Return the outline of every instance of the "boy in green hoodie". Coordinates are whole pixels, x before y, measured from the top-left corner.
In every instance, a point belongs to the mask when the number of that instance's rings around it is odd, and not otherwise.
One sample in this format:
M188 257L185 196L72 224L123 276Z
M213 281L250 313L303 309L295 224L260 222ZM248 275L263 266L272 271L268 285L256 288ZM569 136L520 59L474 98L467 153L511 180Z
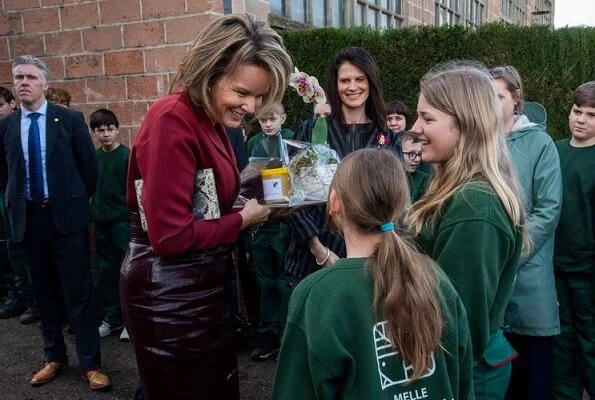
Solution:
M281 330L280 322L282 282L278 279L283 269L289 236L288 227L279 221L269 221L258 227L251 244L251 256L257 275L257 282L260 292L259 306L260 310L260 319L257 331L259 344L252 351L251 358L256 361L266 360L275 356L279 349ZM260 110L258 120L263 132L255 135L247 144L249 157L280 157L279 150L281 139L292 139L294 134L291 130L282 128L286 115L283 105L279 103L268 110Z
M572 137L556 142L560 160L564 192L560 219L556 234L554 257L554 264L561 325L561 334L554 339L554 373L553 400L580 399L585 389L591 398L595 398L595 172L595 80L579 86L574 92L572 108L569 117L569 126Z

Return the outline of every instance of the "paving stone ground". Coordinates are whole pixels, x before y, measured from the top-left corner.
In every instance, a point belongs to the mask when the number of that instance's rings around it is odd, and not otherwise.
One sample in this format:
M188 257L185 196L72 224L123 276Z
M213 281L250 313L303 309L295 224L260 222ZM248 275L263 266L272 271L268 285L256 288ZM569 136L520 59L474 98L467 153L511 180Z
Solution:
M20 325L18 318L0 320L0 399L5 400L128 400L132 399L136 386L137 378L136 364L130 343L119 341L117 334L101 340L102 347L103 369L110 375L113 385L113 391L105 393L93 393L84 381L76 359L74 339L74 335L66 335L70 365L56 380L40 387L35 388L30 386L29 381L33 372L43 365L43 345L38 322L28 326ZM262 400L270 398L275 367L275 361L257 362L250 361L248 353L242 353L239 357L240 376L242 400Z

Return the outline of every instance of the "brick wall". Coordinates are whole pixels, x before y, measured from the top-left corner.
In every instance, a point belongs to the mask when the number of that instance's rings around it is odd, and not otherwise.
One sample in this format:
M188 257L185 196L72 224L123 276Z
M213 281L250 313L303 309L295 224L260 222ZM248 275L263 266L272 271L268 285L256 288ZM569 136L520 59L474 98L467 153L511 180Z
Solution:
M435 0L408 0L404 2L405 6L404 12L406 16L406 26L423 25L428 25L433 26L435 23ZM497 22L501 20L501 0L484 0L484 4L487 9L484 16L486 22ZM535 0L528 0L529 3L534 4ZM529 20L527 20L528 25Z
M435 0L409 0L405 2L404 12L406 16L406 26L421 25L428 25L433 26L435 23Z
M84 112L86 116L99 107L107 107L115 112L120 120L122 142L130 143L151 103L167 92L169 80L186 51L188 45L205 23L223 12L223 0L2 0L2 12L0 16L0 85L9 86L12 82L10 60L18 55L31 54L39 57L47 62L51 70L51 85L68 90L72 96L72 106Z
M501 1L496 1L492 0L487 2L487 12L486 21L489 22L496 22L501 20L502 9L501 5Z

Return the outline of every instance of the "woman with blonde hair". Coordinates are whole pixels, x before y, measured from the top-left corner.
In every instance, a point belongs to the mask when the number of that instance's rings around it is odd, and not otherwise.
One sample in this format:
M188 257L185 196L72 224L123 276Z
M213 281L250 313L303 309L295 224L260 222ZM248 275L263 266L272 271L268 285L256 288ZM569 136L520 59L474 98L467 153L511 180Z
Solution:
M523 210L515 178L504 139L500 105L487 70L475 64L452 63L440 67L428 73L422 80L417 109L418 118L411 130L422 142L422 159L435 165L435 174L424 195L411 208L406 221L417 235L416 241L423 251L436 261L452 281L466 307L473 347L475 395L477 399L503 399L510 375L510 361L517 355L504 336L502 330L505 309L511 293L523 243Z
M233 264L233 247L242 229L265 221L271 211L252 200L239 212L233 212L232 207L239 191L239 176L234 155L223 127L238 127L247 115L281 100L293 67L280 36L269 27L247 15L229 15L215 19L204 28L190 48L173 80L171 94L156 102L147 113L131 151L127 187L127 199L131 214L131 243L122 267L121 288L122 305L147 399L197 399L202 398L239 399L237 362L233 340L233 321L228 283Z
M402 162L394 152L386 149L362 149L351 153L340 163L332 183L327 210L329 220L345 238L347 258L337 260L333 266L314 272L297 285L290 302L288 320L282 344L275 380L273 399L444 399L468 400L473 398L471 342L464 307L452 284L431 259L417 252L412 244L402 236L397 220L409 204L409 190Z

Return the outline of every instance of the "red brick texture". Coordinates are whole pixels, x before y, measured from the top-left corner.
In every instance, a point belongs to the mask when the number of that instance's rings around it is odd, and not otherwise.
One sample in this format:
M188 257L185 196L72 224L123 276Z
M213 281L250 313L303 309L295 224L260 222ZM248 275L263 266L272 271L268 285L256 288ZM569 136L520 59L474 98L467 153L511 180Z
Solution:
M18 34L23 32L22 19L22 13L8 13L0 15L0 35L4 36L9 35L13 35Z
M113 52L104 54L106 75L108 76L142 73L144 69L143 53L142 50L124 50L126 51Z
M121 25L112 25L114 26L96 27L94 26L90 28L82 30L83 38L83 46L85 51L95 51L116 50L122 48L122 29Z
M65 88L72 96L72 106L84 112L86 117L97 108L106 107L113 110L118 116L121 124L120 135L124 143L132 141L151 103L167 93L170 79L187 51L187 47L204 26L218 15L223 14L223 0L0 0L0 85L10 86L12 79L11 61L19 55L32 54L44 60L50 68L51 86Z
M55 31L59 29L58 8L47 8L43 9L36 9L23 12L25 32L38 32Z

